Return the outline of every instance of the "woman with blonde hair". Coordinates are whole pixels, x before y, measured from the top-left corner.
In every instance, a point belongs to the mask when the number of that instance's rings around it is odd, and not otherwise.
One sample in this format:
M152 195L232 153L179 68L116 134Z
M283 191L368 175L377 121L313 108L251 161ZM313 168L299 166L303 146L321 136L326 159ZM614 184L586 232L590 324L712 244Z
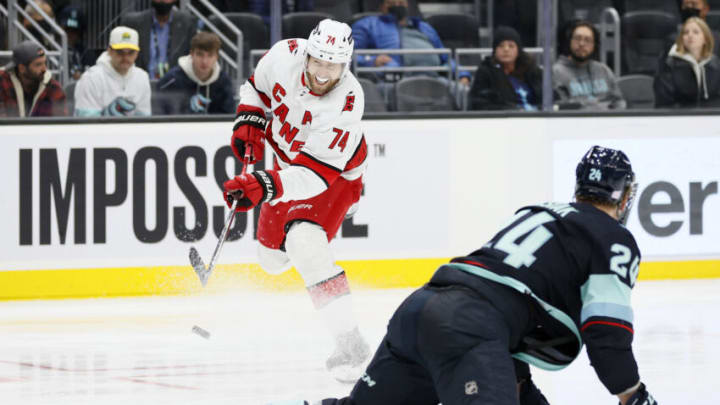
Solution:
M720 60L713 54L714 42L711 31L706 22L697 17L691 17L685 21L675 43L665 59L661 62L654 81L655 107L720 107Z

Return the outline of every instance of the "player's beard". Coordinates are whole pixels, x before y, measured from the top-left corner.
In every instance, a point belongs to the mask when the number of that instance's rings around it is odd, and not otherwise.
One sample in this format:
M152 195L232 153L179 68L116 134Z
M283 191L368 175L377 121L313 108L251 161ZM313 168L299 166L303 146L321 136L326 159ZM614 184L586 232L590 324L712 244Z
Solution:
M314 75L307 71L305 73L307 78L310 90L315 94L319 95L323 95L327 93L331 90L336 86L340 79L341 78L332 79L328 80L325 84L318 83Z

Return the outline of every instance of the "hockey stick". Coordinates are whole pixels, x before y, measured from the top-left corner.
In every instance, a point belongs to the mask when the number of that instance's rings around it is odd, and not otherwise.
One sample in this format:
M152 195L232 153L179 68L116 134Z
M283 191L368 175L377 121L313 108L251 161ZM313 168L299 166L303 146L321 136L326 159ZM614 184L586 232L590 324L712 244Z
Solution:
M192 266L199 278L203 287L205 287L218 259L222 247L229 234L236 212L238 202L237 199L231 208L230 212L226 218L224 226L212 256L208 267L206 268L204 263L197 250L194 246L189 249L189 259ZM252 147L248 143L243 160L243 167L241 172L241 176L245 175L250 158L252 155Z

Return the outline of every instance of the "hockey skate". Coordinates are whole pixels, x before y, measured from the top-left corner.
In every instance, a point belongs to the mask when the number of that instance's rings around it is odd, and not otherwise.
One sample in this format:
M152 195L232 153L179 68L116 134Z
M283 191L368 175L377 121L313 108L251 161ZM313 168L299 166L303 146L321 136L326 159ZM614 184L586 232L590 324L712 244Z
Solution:
M357 327L351 331L337 337L335 350L326 361L326 367L334 377L334 378L343 383L354 383L360 378L364 371L365 362L369 358L370 352L368 345L360 334Z

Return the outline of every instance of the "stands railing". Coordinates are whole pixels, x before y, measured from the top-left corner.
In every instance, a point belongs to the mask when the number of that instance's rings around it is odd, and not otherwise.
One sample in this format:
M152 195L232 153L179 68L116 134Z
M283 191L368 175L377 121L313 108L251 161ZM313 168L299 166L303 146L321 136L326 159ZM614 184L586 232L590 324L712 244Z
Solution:
M404 73L433 72L444 73L448 74L448 78L453 78L452 66L448 63L444 65L436 66L389 67L385 66L381 67L363 67L358 65L358 58L367 55L380 55L384 54L391 55L411 55L428 54L447 55L448 59L452 58L452 50L447 48L439 48L435 49L358 49L354 50L353 61L351 68L354 73ZM250 51L250 59L254 67L258 60L269 50L265 49L254 49ZM484 48L467 48L470 49L486 49Z
M493 40L494 18L494 4L495 0L485 0L485 17L486 25L482 24L481 10L483 10L482 0L475 0L475 12L478 17L480 41L481 41L480 46L491 46Z
M453 77L452 67L449 63L439 66L410 66L390 67L386 66L374 67L364 67L358 65L358 59L364 56L375 56L384 54L389 55L446 55L448 59L452 58L452 50L447 48L436 48L434 49L355 49L354 54L352 68L355 73L401 73L430 72L447 73L449 78Z
M6 35L9 30L9 24L2 24L9 21L8 14L8 10L4 7L2 3L0 3L0 28L8 27L6 32L0 32L0 37ZM12 52L8 45L8 50L4 50L0 49L0 56L8 59L12 57ZM4 64L4 63L0 64L1 69ZM2 45L2 41L0 41L0 45Z
M8 16L8 45L11 50L21 42L18 31L27 38L39 44L45 51L47 58L57 69L51 69L52 72L57 74L60 82L63 86L69 82L69 65L67 35L61 27L33 1L28 1L27 4L42 17L52 30L60 39L60 43L57 42L51 33L49 33L39 24L19 5L17 0L8 0L8 8L2 10ZM29 32L18 19L18 15L24 17L51 46L50 50L45 44Z
M552 30L547 30L543 23L544 19L545 3L544 1L537 1L537 19L536 38L538 47L543 45L545 36L550 32L550 41L551 45L550 54L550 59L555 60L556 56L556 46L557 42L556 33L556 29L558 22L558 0L550 0L551 4L551 22Z
M607 64L607 55L608 51L613 51L613 68L614 74L619 78L621 74L621 23L619 14L615 8L608 7L604 9L601 15L600 32L600 56L601 62ZM609 18L612 22L607 22Z
M211 30L220 37L221 41L229 47L237 55L234 59L221 49L220 52L220 59L228 66L232 68L235 72L234 78L236 83L240 83L244 79L243 56L243 49L244 39L242 31L234 24L221 12L207 0L195 0L210 11L212 15L216 16L221 23L237 36L235 41L233 41L223 34L222 30L214 24L188 0L180 0L181 9L186 10L193 14Z
M479 60L481 60L488 56L492 55L493 48L455 48L455 62L457 66L457 70L468 70L473 72L477 69L478 65L468 64L462 64L462 56L478 55L480 56ZM542 67L542 56L544 49L540 47L529 47L524 49L524 51L533 56L537 65Z

